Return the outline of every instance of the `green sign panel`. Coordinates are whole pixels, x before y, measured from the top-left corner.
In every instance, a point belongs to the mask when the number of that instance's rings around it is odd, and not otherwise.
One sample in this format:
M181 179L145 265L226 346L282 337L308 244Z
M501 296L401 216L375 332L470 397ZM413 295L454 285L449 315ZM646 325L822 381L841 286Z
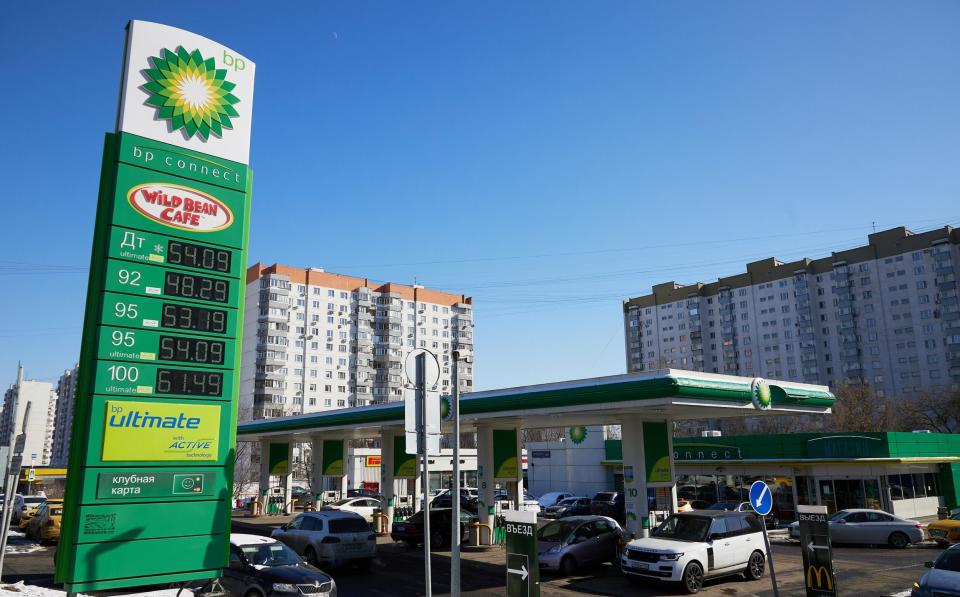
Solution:
M394 471L393 469L394 478L406 478L411 479L417 477L417 456L414 454L406 454L406 438L402 435L398 435L393 437L394 445Z
M344 440L322 440L322 475L341 477L345 474L344 461Z
M289 471L289 444L285 443L271 443L269 446L269 473L272 475L286 475Z
M58 548L55 579L69 592L98 591L218 577L227 566L248 236L252 176L248 164L254 64L236 52L190 32L134 20L128 26L118 131L106 136L97 205L60 544Z
M663 422L643 422L643 437L646 480L648 486L671 486L673 482L671 459L671 454L669 446L669 435L668 425Z
M513 481L517 479L519 474L519 464L517 444L517 429L494 429L492 433L493 437L493 456L494 480L508 480Z
M537 521L535 513L523 511L505 511L506 547L506 585L508 597L539 597L540 593L537 530Z

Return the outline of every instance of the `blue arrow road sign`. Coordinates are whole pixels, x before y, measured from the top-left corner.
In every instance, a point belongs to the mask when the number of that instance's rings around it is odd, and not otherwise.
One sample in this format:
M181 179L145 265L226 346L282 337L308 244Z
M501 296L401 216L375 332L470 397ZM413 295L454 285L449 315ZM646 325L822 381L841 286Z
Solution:
M762 516L765 516L771 512L773 503L772 493L766 483L758 480L751 485L749 495L750 504L756 512Z

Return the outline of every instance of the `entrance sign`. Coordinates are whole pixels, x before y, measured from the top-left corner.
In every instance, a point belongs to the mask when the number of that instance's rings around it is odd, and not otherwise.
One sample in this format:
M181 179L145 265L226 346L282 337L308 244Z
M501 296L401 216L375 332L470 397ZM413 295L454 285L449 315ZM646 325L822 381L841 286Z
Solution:
M506 537L507 576L506 580L507 592L508 597L539 597L540 593L537 530L537 520L536 513L528 511L510 510L504 510Z
M192 33L153 23L133 20L128 24L117 131L105 138L76 395L61 540L55 577L69 592L96 591L218 577L227 563L237 410L251 181L248 163L255 64L233 50Z
M798 505L797 508L804 576L807 597L822 597L838 595L831 548L827 510L826 506L818 506Z

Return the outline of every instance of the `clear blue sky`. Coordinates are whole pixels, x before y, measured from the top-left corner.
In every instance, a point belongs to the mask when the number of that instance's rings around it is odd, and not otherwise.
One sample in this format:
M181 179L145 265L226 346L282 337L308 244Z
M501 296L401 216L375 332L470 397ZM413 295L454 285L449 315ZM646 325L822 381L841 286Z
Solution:
M0 383L13 382L16 360L23 360L30 377L52 378L77 359L103 133L114 124L124 25L131 18L165 22L218 40L258 62L251 164L256 171L250 258L407 283L412 282L474 296L476 309L476 384L479 389L624 372L621 301L665 280L689 282L740 272L746 261L764 257L799 258L864 243L870 229L904 224L917 229L960 223L960 2L556 2L172 2L8 2L0 19L0 113L4 114L0 147L4 220L0 244Z

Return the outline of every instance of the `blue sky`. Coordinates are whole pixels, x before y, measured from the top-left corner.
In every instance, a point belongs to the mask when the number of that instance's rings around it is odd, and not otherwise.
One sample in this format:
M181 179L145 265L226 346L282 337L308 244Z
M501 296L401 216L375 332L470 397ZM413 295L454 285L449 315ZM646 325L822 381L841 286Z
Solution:
M960 35L960 4L953 2L695 2L354 2L254 3L16 2L5 7L0 23L3 135L0 151L5 225L0 240L0 383L11 383L19 359L33 378L53 378L78 356L102 137L114 124L124 25L132 17L186 28L232 47L258 63L251 162L255 172L250 258L444 289L474 296L476 312L476 386L481 389L624 372L621 301L663 281L692 282L740 272L746 261L770 256L791 259L863 244L870 229L905 225L918 230L960 222Z

